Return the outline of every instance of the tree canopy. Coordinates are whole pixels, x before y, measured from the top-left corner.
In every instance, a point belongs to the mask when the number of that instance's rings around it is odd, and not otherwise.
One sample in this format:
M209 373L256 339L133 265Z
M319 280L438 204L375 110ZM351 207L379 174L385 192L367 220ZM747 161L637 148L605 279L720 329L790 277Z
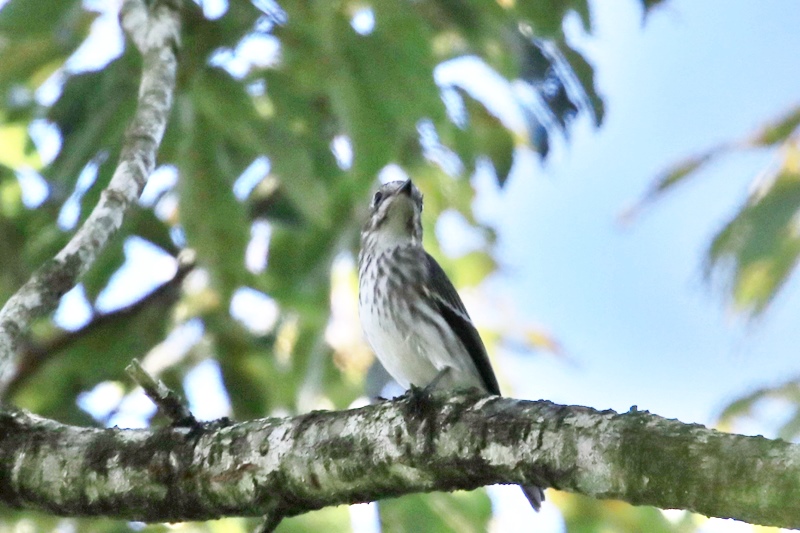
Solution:
M564 19L575 17L587 33L594 29L588 0L534 2L449 0L397 1L245 1L197 3L177 0L125 1L120 16L129 37L123 41L114 10L99 3L70 0L9 0L0 9L0 301L9 302L35 271L50 295L34 304L24 332L3 324L6 357L0 358L0 400L65 424L92 427L111 425L142 396L124 369L135 357L174 390L184 390L198 368L216 369L234 420L348 407L363 396L377 397L387 381L354 331L354 258L369 196L380 176L410 175L425 194L426 248L439 258L460 289L476 285L497 269L494 229L474 216L472 174L487 167L501 187L522 151L546 159L553 139L568 135L576 116L583 115L600 127L606 114L591 65L564 35ZM796 135L800 114L792 110L749 139L704 151L658 177L638 208L689 178L699 167L733 149L782 146L783 161L709 245L708 271L726 275L735 305L755 315L765 310L795 268L799 252L795 216L798 209ZM412 495L379 503L383 531L484 531L493 514L484 491ZM570 531L614 527L665 532L674 527L654 508L615 509L589 498L555 496ZM35 529L72 527L80 531L125 531L140 525L105 519L68 519L2 508L0 529L30 522ZM477 248L455 258L442 254L434 229L442 212L456 213L479 236ZM284 521L278 531L347 530L351 521L347 508L337 506ZM158 282L131 297L119 295L134 248L150 250ZM77 283L89 306L89 317L72 327L53 315L60 297ZM86 234L82 264L53 263L94 216L109 216L105 235ZM136 9L179 13L180 34L137 29ZM174 51L174 94L166 83L149 85L141 73ZM761 397L778 394L796 400L795 383L740 400L725 415L745 413ZM186 529L246 531L256 523L230 517L222 522L187 525ZM130 160L129 173L141 172L136 190L113 187L119 161ZM540 331L525 332L544 348L555 349L555 341ZM115 404L86 407L93 396ZM114 221L117 203L126 205L125 217ZM639 0L645 13L661 1ZM784 434L794 438L796 421Z

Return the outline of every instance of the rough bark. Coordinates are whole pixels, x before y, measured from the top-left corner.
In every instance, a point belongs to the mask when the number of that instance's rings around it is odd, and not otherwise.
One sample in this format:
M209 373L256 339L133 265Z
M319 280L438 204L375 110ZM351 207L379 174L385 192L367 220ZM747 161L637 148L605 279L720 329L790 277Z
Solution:
M131 40L143 54L143 68L136 113L127 131L118 165L107 188L102 192L100 200L86 221L62 250L53 258L40 267L31 277L5 304L0 311L0 395L14 375L20 338L27 330L33 320L54 310L65 293L75 286L81 276L87 271L121 226L126 212L139 196L155 166L157 150L163 136L172 102L177 66L175 51L177 46L180 27L178 14L179 0L160 0L149 10L142 0L125 0L120 15L122 25Z
M465 489L498 483L541 484L600 498L615 498L633 503L692 510L709 516L730 517L757 524L800 527L800 446L777 440L721 433L698 425L689 425L635 410L625 413L477 395L417 392L393 401L342 412L315 412L292 418L259 420L231 425L213 424L196 429L124 430L69 427L17 411L0 416L0 502L70 516L105 515L127 520L158 521L202 520L232 515L291 516L330 505L368 501L412 492Z

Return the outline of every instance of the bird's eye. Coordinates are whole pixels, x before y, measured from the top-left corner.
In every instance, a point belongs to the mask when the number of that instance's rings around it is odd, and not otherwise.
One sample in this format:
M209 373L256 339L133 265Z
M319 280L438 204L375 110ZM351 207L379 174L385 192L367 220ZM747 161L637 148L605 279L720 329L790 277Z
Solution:
M376 207L378 206L383 198L383 194L381 191L377 191L379 192L376 192L373 198L373 206Z

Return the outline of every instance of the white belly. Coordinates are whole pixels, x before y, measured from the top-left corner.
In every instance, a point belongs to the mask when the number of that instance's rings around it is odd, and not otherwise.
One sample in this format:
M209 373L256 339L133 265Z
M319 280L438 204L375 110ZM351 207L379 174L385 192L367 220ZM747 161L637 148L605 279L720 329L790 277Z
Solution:
M432 310L425 308L410 308L404 302L404 298L390 298L381 304L366 298L360 299L359 310L362 327L368 341L379 360L390 375L405 389L412 385L423 387L427 385L444 369L450 369L438 384L444 388L464 388L473 387L484 388L483 382L470 356L444 319ZM384 282L382 294L387 294L388 289ZM412 327L397 327L399 323L412 325ZM391 301L391 312L385 312L389 307Z

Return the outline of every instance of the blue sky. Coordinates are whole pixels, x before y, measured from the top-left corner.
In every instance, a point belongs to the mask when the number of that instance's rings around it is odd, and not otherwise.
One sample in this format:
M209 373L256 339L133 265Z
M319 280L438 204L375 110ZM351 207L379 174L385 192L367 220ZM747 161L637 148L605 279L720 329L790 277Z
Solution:
M788 1L758 2L676 0L654 10L644 23L636 2L593 2L597 31L590 38L580 34L577 23L569 25L576 43L595 65L599 89L608 105L605 123L595 131L584 117L567 143L559 143L545 165L519 163L507 187L496 195L484 184L476 209L500 229L500 260L507 267L490 285L513 295L524 314L546 327L563 343L570 363L545 355L505 357L505 372L518 396L621 410L634 406L689 422L710 423L725 404L755 387L780 383L800 372L800 290L793 280L765 316L752 324L728 310L722 290L712 290L702 278L704 247L745 198L750 181L776 157L771 152L734 156L719 161L625 227L618 222L618 215L643 192L657 173L678 160L723 141L741 138L800 101L800 70L796 65L800 44L800 6Z

